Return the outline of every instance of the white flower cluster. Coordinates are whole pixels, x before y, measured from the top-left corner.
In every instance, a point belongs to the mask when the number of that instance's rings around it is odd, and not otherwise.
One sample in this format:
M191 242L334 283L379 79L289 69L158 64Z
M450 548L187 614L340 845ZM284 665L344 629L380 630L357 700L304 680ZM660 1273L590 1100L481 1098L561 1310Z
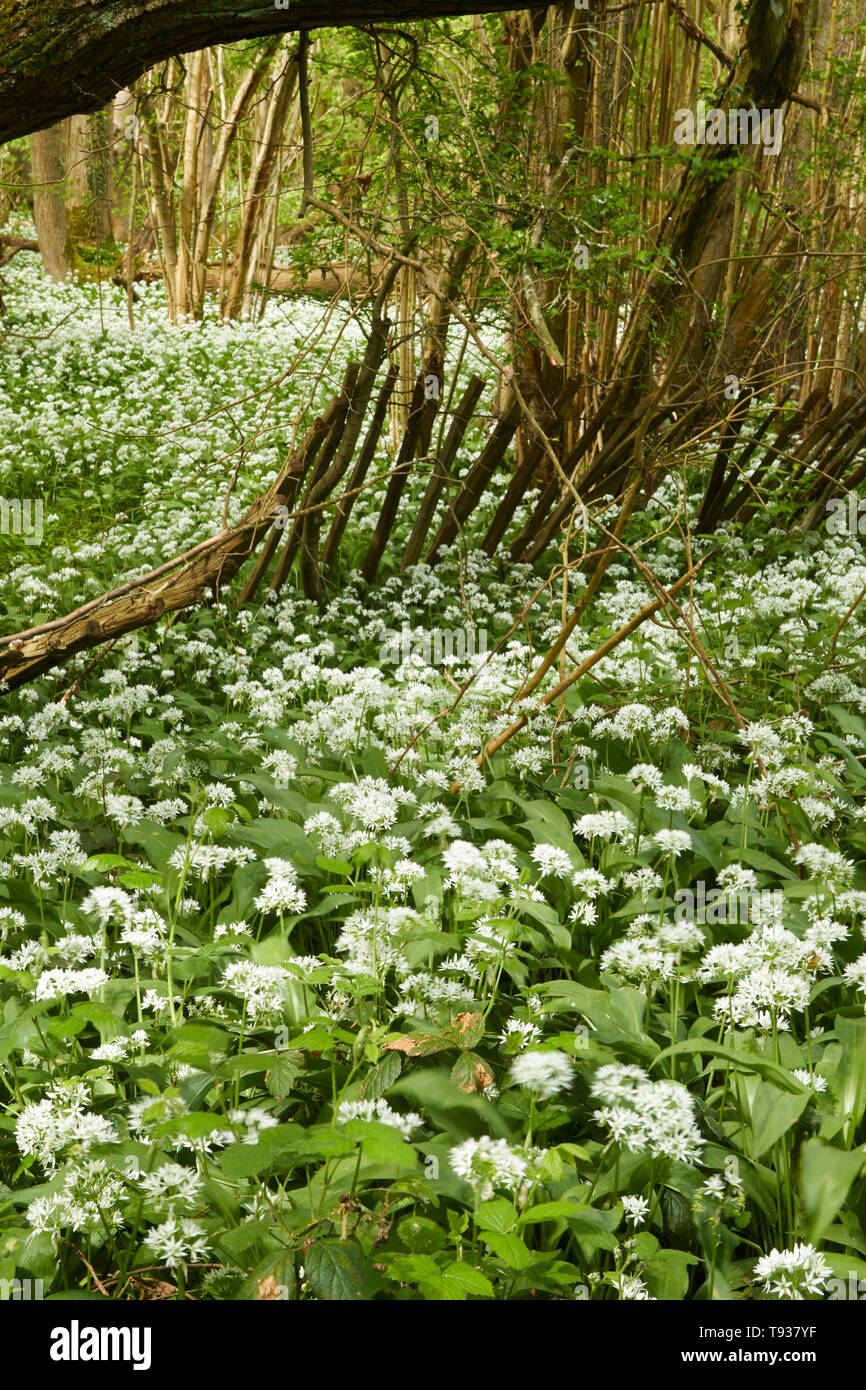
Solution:
M480 1201L489 1200L497 1189L514 1192L519 1188L527 1172L528 1160L523 1153L509 1145L504 1139L494 1140L485 1136L479 1139L470 1139L457 1146L451 1148L449 1155L450 1165L455 1174L471 1185Z
M252 1021L279 1014L283 1008L286 984L291 977L282 966L266 966L247 961L232 962L225 967L223 978L225 986L244 1000L247 1016Z
M115 1204L124 1200L127 1190L124 1178L109 1168L104 1160L90 1160L79 1166L73 1166L66 1172L61 1192L34 1199L27 1208L27 1217L33 1231L58 1235L64 1228L81 1231L98 1244L105 1238L106 1230L115 1231L123 1224L122 1214Z
M400 1113L393 1110L383 1097L373 1100L342 1101L338 1108L336 1116L337 1123L343 1124L355 1119L374 1121L387 1125L398 1130L405 1138L409 1138L413 1129L419 1128L423 1122L421 1116L414 1112Z
M116 1142L118 1138L114 1125L108 1118L85 1109L91 1098L90 1086L84 1081L75 1080L67 1083L57 1082L50 1084L43 1100L25 1105L16 1123L16 1141L21 1154L35 1154L47 1170L53 1171L59 1156L67 1151L84 1153L95 1144Z
M792 1300L803 1300L805 1294L819 1295L823 1290L827 1280L832 1277L832 1270L823 1257L811 1244L798 1243L790 1250L780 1251L774 1247L770 1254L761 1257L755 1264L754 1277L771 1297Z
M263 891L255 900L256 909L264 913L285 912L296 914L303 912L307 902L306 893L297 885L297 871L291 862L278 858L269 858L264 861L269 872L269 879Z
M576 1068L574 1062L564 1053L552 1050L546 1051L535 1050L521 1053L512 1064L510 1075L513 1083L521 1086L531 1094L545 1100L568 1088L572 1083Z
M673 1158L685 1162L697 1162L703 1147L695 1116L694 1104L686 1088L676 1082L666 1080L652 1081L642 1068L611 1063L598 1069L591 1084L591 1095L606 1102L594 1112L596 1120L608 1128L613 1139L633 1152L649 1152L655 1157Z

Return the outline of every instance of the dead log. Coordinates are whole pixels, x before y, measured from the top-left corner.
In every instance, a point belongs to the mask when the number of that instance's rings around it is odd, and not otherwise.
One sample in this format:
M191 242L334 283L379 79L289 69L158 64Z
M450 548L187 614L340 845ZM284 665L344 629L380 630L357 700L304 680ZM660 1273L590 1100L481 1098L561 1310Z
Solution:
M136 588L112 600L110 594L85 606L86 611L73 613L65 620L58 620L35 632L31 630L6 640L5 650L0 653L0 682L6 691L17 687L66 662L71 656L153 623L166 614L199 604L209 589L217 597L269 529L277 508L285 503L295 473L302 467L311 439L326 437L336 416L346 408L342 396L331 402L266 492L257 497L239 523L217 534L193 559L142 588Z
M381 267L379 263L373 263L372 278L349 262L332 262L314 269L301 278L294 267L276 265L271 269L266 289L272 293L303 295L332 299L336 297L362 298L368 295ZM159 267L144 266L138 268L132 278L135 283L160 283L164 278ZM220 290L222 270L219 264L209 264L205 271L205 291L216 293ZM113 283L125 288L128 280L120 274L111 277ZM18 249L38 249L38 243L31 248L28 243ZM224 269L231 271L231 261ZM253 282L258 283L254 275Z

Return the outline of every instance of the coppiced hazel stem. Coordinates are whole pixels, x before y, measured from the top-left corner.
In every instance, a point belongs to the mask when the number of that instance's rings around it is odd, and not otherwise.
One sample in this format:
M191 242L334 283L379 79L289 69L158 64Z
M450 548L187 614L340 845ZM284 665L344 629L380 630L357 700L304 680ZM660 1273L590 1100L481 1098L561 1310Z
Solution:
M542 697L532 709L521 716L502 732L488 741L475 760L477 767L482 767L486 759L491 757L524 727L537 714L564 694L576 681L580 679L632 632L662 607L668 604L673 596L693 579L707 561L718 551L716 547L682 575L669 590L665 590L660 597L646 605L573 671ZM449 789L454 795L460 791L460 782L456 781Z

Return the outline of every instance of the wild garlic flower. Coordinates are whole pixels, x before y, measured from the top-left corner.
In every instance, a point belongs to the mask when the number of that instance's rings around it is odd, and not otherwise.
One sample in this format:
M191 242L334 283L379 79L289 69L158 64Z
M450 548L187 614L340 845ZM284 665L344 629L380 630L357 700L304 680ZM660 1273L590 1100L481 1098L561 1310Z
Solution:
M277 858L269 858L264 860L269 872L269 878L263 890L255 899L255 905L258 910L264 913L286 912L294 914L302 913L307 903L306 893L297 884L297 871L291 862Z
M398 1130L405 1138L409 1138L413 1129L419 1128L423 1123L422 1117L415 1112L400 1113L393 1110L384 1098L373 1100L344 1101L339 1105L336 1115L336 1123L343 1124L355 1119L374 1121L387 1125Z
M527 1172L528 1160L520 1151L511 1147L504 1139L494 1140L486 1136L479 1139L470 1139L450 1149L449 1156L450 1166L457 1176L470 1183L480 1201L489 1201L496 1189L516 1192Z
M576 1068L574 1063L566 1054L559 1051L536 1051L522 1052L513 1062L510 1073L511 1081L541 1099L547 1099L569 1087L572 1083Z
M626 1218L633 1226L642 1225L650 1209L648 1200L640 1195L623 1195L621 1198Z
M598 1069L591 1085L592 1095L609 1102L595 1111L595 1119L610 1130L611 1138L633 1152L650 1152L653 1156L674 1158L686 1163L698 1160L703 1147L695 1116L694 1103L685 1087L673 1081L650 1081L641 1069L612 1064ZM608 1099L612 1094L617 1098L612 1102Z
M832 1277L832 1270L823 1257L811 1244L798 1243L790 1250L779 1251L775 1248L756 1262L754 1269L754 1278L772 1298L802 1301L805 1294L818 1295L822 1293L828 1280Z

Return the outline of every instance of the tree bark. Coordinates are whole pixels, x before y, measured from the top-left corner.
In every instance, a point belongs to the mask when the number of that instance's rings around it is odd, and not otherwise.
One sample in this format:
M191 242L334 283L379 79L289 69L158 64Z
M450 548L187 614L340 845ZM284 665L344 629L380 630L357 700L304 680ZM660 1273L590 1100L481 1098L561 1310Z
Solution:
M244 39L317 28L392 23L512 9L514 0L327 0L294 0L280 8L271 0L135 0L88 0L87 4L58 0L18 0L0 10L0 144L42 129L70 115L94 111L110 103L118 91L169 56Z
M30 143L33 189L33 211L41 257L46 273L57 281L66 281L72 269L71 250L63 192L65 140L65 126L61 123L46 130L41 130L31 135Z

